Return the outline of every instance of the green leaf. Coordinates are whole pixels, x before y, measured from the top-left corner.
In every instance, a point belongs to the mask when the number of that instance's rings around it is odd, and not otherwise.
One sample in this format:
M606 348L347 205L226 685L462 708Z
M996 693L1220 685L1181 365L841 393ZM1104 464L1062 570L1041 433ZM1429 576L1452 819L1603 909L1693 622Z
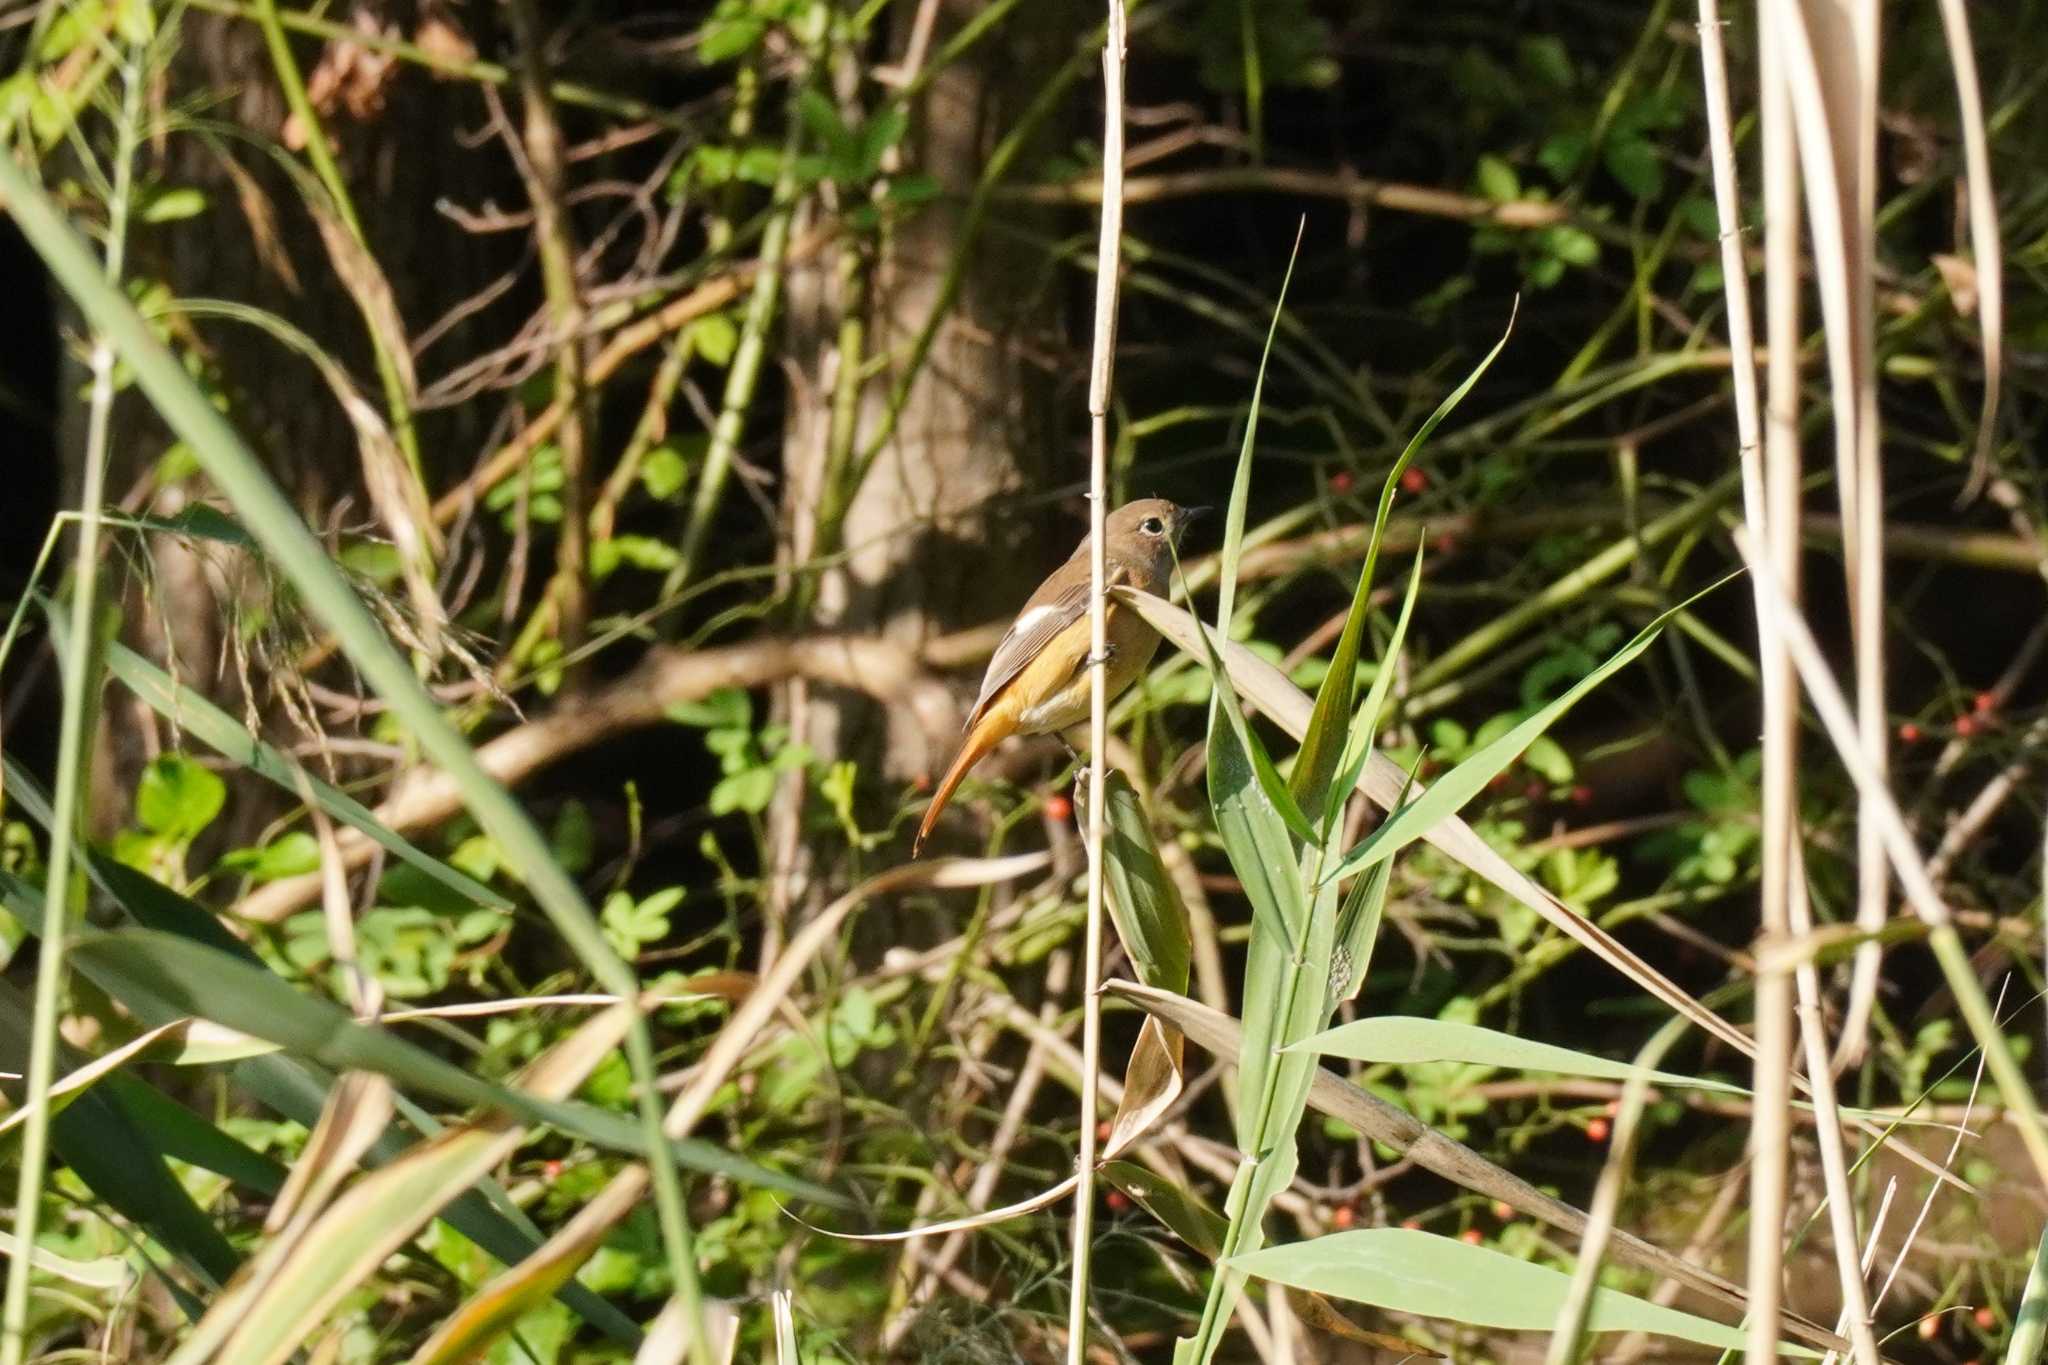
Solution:
M713 366L722 368L729 364L737 349L739 338L739 327L727 313L715 312L697 319L691 324L690 337L696 354Z
M671 443L662 443L649 450L643 459L639 474L642 485L649 495L659 501L668 501L677 495L687 483L689 465L677 446Z
M144 769L137 788L136 815L143 827L172 840L188 842L210 825L223 809L226 798L226 784L209 769L181 752L162 754Z
M142 221L153 224L169 223L195 217L204 213L208 206L207 197L200 189L189 187L159 188L150 189L142 197L139 213Z
M1633 136L1611 136L1602 148L1602 160L1610 174L1638 199L1654 198L1663 191L1664 171L1655 149L1647 140Z
M321 857L318 843L314 836L304 831L289 831L266 845L232 850L220 859L220 869L246 876L258 884L312 872L318 869Z
M1348 1231L1234 1258L1237 1268L1264 1279L1389 1310L1503 1330L1549 1331L1570 1287L1569 1275L1483 1247L1417 1230L1386 1228ZM1595 1289L1585 1328L1590 1332L1641 1331L1740 1352L1746 1342L1743 1331L1607 1289ZM1780 1352L1810 1358L1818 1353L1781 1343Z
M1504 159L1491 154L1485 154L1479 158L1475 171L1475 181L1482 196L1497 203L1520 199L1521 189L1519 179L1514 170Z
M1477 750L1444 775L1414 802L1392 815L1326 876L1335 878L1352 875L1388 856L1460 809L1518 757L1538 735L1544 732L1590 691L1646 650L1670 618L1691 605L1693 598L1658 617L1625 646L1569 690L1500 738Z
M1160 859L1142 803L1129 778L1119 769L1109 770L1105 800L1107 829L1104 845L1104 872L1110 916L1140 982L1178 993L1187 991L1190 973L1191 947L1187 913Z

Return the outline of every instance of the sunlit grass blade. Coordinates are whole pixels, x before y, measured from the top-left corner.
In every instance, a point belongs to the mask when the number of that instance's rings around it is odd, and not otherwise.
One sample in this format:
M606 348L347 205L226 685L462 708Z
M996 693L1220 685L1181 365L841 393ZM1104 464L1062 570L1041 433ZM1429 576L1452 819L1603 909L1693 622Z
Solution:
M1397 669L1420 586L1424 546L1418 543L1409 581L1394 628L1384 650L1367 696L1352 719L1345 758L1338 780L1330 786L1321 815L1326 844L1349 796L1357 789L1358 780L1375 751L1386 701Z
M224 1282L241 1262L231 1244L175 1177L149 1132L122 1107L114 1093L95 1089L84 1090L48 1117L52 1148L80 1181L109 1207L145 1230L189 1267L216 1282ZM29 1043L31 1007L27 998L11 984L0 981L0 1067L17 1077L22 1073ZM60 1041L57 1063L61 1071L75 1071L88 1060ZM10 1093L20 1099L17 1081L10 1084Z
M208 1357L194 1350L208 1338L223 1341L220 1358L250 1365L282 1365L340 1301L403 1246L445 1205L517 1148L528 1134L516 1111L501 1109L485 1119L446 1131L350 1186L330 1207L265 1247L251 1275L219 1300L194 1336L172 1361L192 1365ZM635 1007L615 1006L594 1017L524 1070L517 1091L545 1104L563 1102L618 1043Z
M137 930L83 936L74 950L82 969L89 966L126 1000L152 1002L159 1010L212 1019L338 1070L373 1070L413 1089L463 1105L507 1110L613 1150L645 1156L638 1126L616 1115L587 1105L540 1100L481 1079L390 1033L361 1025L332 1003L303 995L267 971L191 942L153 931ZM821 1186L762 1167L703 1141L664 1141L674 1160L687 1167L837 1205L842 1198Z
M1293 771L1292 790L1303 810L1316 811L1326 801L1346 743L1347 728L1379 552L1401 477L1438 425L1461 403L1500 354L1513 330L1512 315L1507 330L1475 367L1418 428L1386 476L1349 611L1328 672L1321 683ZM1226 567L1226 582L1235 578L1235 564ZM1398 647L1389 647L1388 658L1394 657ZM1388 676L1383 666L1380 677Z
M1382 921L1394 862L1389 858L1373 869L1366 877L1355 879L1340 911L1330 968L1324 1018L1340 1003L1356 997L1368 972Z
M281 787L295 799L300 795L301 766L255 735L222 709L133 651L115 643L108 652L108 670L139 699L187 733L236 764ZM304 777L321 808L334 820L354 828L389 852L463 897L480 905L508 908L511 902L498 892L427 853L380 822L372 811L335 787L306 773Z
M496 1276L443 1321L412 1357L412 1365L453 1365L482 1359L523 1318L560 1290L646 1194L645 1169L635 1167L636 1179L615 1179L580 1208L567 1225L532 1256Z
M1585 1233L1588 1215L1434 1129L1375 1094L1325 1069L1314 1072L1308 1101L1312 1107L1413 1160L1417 1167L1574 1237ZM1226 1063L1240 1060L1245 1046L1239 1021L1196 1000L1113 979L1105 990L1179 1026L1191 1041ZM1740 1286L1691 1261L1617 1228L1611 1235L1609 1256L1670 1279L1737 1311L1746 1311L1748 1300ZM1811 1321L1787 1314L1786 1330L1801 1341L1837 1351L1848 1350L1847 1341Z
M1666 622L1697 599L1691 599L1656 618L1617 652L1560 696L1441 776L1420 797L1395 812L1325 876L1336 878L1354 875L1395 852L1462 808L1520 756L1530 744L1597 686L1641 654L1655 640Z
M2044 1230L2035 1254L2015 1318L2006 1358L2007 1365L2037 1365L2043 1358L2044 1343L2048 1343L2048 1230Z
M1302 220L1277 297L1256 372L1244 434L1223 521L1223 541L1218 557L1218 585L1217 629L1225 640L1230 637L1240 557L1242 552L1250 482L1250 469L1254 457L1264 384L1298 253L1306 219Z
M0 191L13 221L88 323L120 359L164 422L176 433L316 617L327 626L364 680L381 695L430 760L462 790L465 802L567 945L608 992L627 998L638 995L637 975L612 949L580 890L518 803L483 770L474 753L341 574L250 448L122 293L102 278L101 266L55 200L10 158L0 156ZM670 1272L687 1297L695 1298L696 1270L679 1175L668 1159L654 1160L654 1203ZM662 1114L653 1049L647 1028L636 1015L625 1046L634 1077L641 1146L662 1156Z
M1410 1229L1384 1228L1343 1232L1241 1256L1235 1264L1261 1278L1384 1309L1503 1330L1544 1331L1551 1326L1570 1286L1570 1277L1558 1271L1459 1240ZM1608 1289L1597 1289L1585 1325L1589 1332L1639 1331L1740 1351L1745 1341L1743 1331ZM1787 1343L1782 1352L1809 1358L1819 1353Z

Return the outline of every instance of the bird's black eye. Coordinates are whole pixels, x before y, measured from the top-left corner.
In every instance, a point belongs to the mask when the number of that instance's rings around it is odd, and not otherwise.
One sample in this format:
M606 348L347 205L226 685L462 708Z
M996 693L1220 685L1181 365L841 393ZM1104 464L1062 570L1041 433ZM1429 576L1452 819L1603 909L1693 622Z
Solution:
M1142 522L1141 528L1146 534L1153 535L1163 534L1164 528L1163 523L1159 517L1149 517Z

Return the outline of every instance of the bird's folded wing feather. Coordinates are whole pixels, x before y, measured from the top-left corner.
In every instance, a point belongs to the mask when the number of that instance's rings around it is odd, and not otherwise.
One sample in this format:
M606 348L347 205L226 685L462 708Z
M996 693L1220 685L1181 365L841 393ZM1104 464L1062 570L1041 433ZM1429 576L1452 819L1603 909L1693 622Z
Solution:
M971 729L997 695L1053 640L1087 612L1089 582L1085 577L1079 581L1048 593L1054 585L1050 581L1028 602L998 646L987 668L979 695L964 727ZM1107 585L1112 588L1136 581L1126 565L1112 561L1107 567Z

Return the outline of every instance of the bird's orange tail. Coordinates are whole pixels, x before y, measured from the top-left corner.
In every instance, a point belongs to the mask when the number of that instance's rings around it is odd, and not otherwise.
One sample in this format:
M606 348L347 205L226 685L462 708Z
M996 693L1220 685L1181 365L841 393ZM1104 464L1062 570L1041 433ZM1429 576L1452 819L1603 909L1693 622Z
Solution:
M961 748L938 785L923 817L913 843L912 858L918 857L922 847L952 795L972 767L1015 728L1001 724L1003 717L997 713L989 713L968 733Z

